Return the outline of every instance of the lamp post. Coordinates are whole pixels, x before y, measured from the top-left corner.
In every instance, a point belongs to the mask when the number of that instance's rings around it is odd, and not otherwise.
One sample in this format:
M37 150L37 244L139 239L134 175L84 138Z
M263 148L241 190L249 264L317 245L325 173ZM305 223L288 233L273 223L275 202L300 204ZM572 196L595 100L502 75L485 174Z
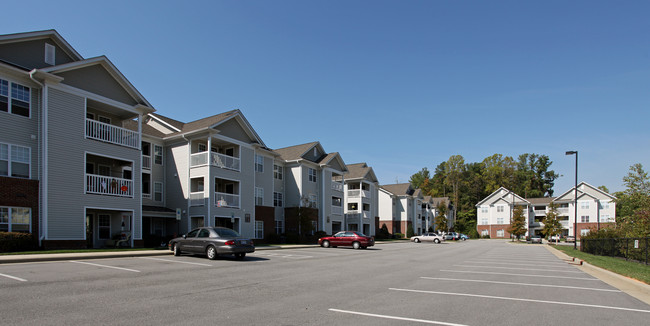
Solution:
M578 151L566 151L565 155L574 155L575 153L575 172L574 193L574 249L577 249L577 191L578 169Z

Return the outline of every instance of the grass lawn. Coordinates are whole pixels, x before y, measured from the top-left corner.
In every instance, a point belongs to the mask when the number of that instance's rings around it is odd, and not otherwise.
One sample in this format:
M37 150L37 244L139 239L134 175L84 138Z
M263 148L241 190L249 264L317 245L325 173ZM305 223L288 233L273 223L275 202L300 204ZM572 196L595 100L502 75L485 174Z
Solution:
M571 246L553 246L553 248L557 249L572 257L575 257L581 259L590 264L628 277L636 279L647 284L650 284L650 266L645 264L631 261L626 261L622 258L603 256L599 256L581 252L580 250L576 250Z

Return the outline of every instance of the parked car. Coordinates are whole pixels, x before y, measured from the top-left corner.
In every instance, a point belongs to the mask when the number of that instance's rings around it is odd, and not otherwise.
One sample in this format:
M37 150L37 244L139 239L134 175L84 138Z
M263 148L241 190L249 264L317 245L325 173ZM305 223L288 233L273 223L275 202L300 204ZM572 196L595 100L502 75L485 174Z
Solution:
M554 236L550 236L548 239L549 242L554 242L558 241L558 242L562 240L562 236L560 235L552 235Z
M576 238L572 236L569 236L566 238L566 242L569 243L573 243L577 240L574 239Z
M410 237L410 241L417 243L424 242L429 242L440 243L445 240L442 236L432 232L428 232L421 235Z
M459 240L459 234L455 232L449 232L451 233L447 233L444 238L446 240Z
M470 239L468 238L470 237L464 234L459 234L459 239L463 241Z
M175 256L180 256L182 253L205 254L209 259L214 260L220 255L233 255L239 259L243 259L247 253L251 253L255 251L253 240L247 238L241 237L239 233L231 229L223 227L199 227L182 236L170 240L168 246Z
M542 237L538 235L535 235L530 237L530 242L534 244L534 243L538 243L541 244L542 242Z
M360 232L354 231L340 231L332 236L328 236L324 237L318 239L318 244L323 247L327 248L327 247L350 246L356 249L366 249L367 247L374 246L374 237L367 236Z

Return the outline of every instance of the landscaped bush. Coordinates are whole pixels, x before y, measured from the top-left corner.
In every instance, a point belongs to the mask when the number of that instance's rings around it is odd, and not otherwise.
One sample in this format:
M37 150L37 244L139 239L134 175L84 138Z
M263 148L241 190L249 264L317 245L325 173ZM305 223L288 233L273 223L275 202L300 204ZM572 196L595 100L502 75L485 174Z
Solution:
M37 244L32 234L28 233L12 232L0 232L0 252L7 252L28 251L37 249Z
M376 239L389 239L391 236L385 223L384 223L380 229L377 235L376 234Z
M406 237L409 238L414 236L415 235L413 230L412 228L408 228L407 231Z
M394 236L396 239L402 239L404 238L404 234L402 233L395 233Z

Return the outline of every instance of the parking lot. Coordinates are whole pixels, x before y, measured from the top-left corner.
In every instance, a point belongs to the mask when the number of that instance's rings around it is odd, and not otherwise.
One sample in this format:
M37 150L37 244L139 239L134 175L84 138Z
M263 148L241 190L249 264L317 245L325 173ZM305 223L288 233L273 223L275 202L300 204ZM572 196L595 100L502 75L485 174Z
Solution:
M212 261L200 256L166 256L119 258L0 265L0 306L1 324L12 325L141 324L174 324L205 323L213 325L351 325L437 324L442 325L609 325L644 325L650 316L650 306L596 279L553 255L541 245L512 244L501 241L475 240L455 243L386 243L364 250L344 248L317 248L257 251L242 261L227 257Z

